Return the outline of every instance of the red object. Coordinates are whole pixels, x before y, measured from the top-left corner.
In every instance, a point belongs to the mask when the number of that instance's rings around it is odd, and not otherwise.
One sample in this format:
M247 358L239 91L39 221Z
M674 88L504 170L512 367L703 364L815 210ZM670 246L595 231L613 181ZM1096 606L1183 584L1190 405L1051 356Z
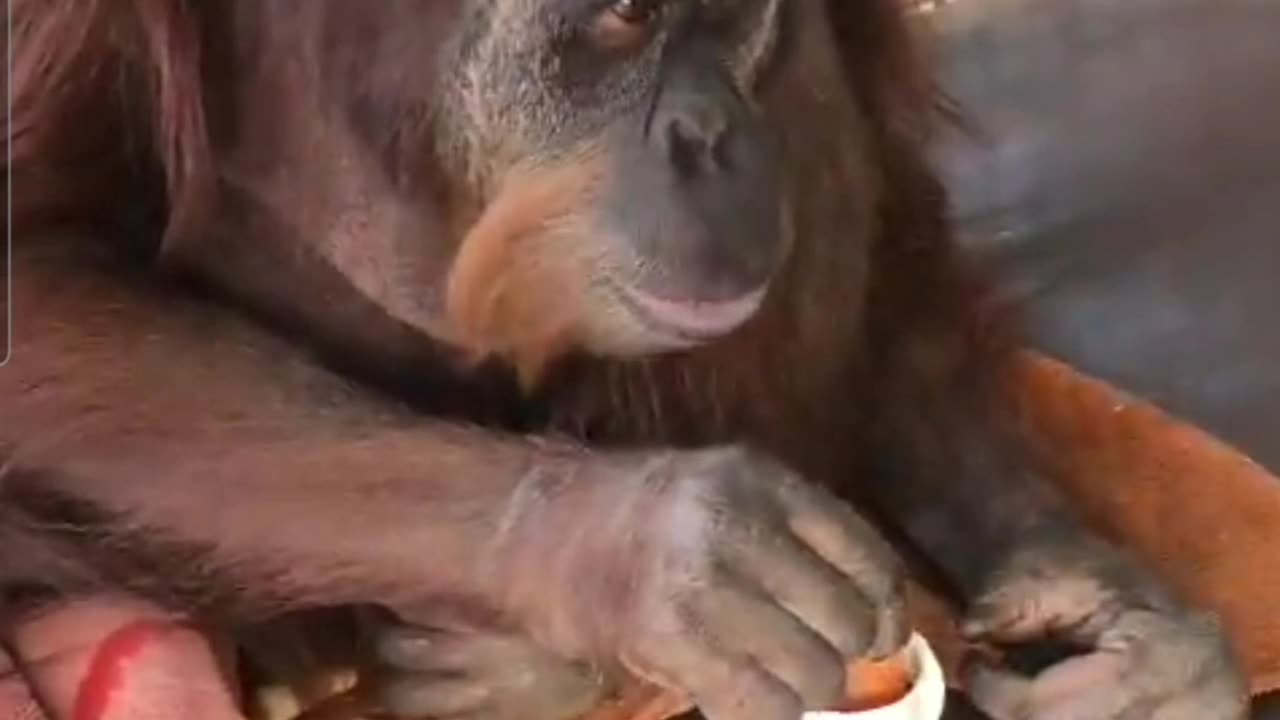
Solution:
M125 625L108 636L100 645L79 685L72 720L101 720L109 709L113 695L125 684L127 664L151 643L159 639L170 627L164 623L146 620L141 620Z

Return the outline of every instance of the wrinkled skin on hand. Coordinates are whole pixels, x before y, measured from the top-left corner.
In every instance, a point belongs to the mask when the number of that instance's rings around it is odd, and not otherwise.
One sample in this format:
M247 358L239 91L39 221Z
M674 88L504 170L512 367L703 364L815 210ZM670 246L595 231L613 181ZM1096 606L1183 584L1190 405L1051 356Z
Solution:
M549 517L535 509L515 525L573 528L573 533L511 534L515 564L530 573L512 592L533 599L526 604L536 627L562 628L563 635L548 642L516 635L443 633L392 627L382 638L380 661L388 669L387 704L406 717L426 715L496 718L571 718L603 697L616 659L633 674L690 695L709 720L795 720L803 711L831 707L842 699L845 660L854 657L882 657L899 647L906 637L900 567L890 547L851 508L768 459L739 449L641 455L588 471L604 473L585 482L539 489L534 495L581 493L570 502L553 503L566 517ZM1002 647L1068 646L1074 654L1030 675L988 663L973 663L968 673L973 702L995 720L1233 720L1246 717L1247 697L1240 670L1215 620L1189 609L1112 546L1074 534L1029 540L984 584L964 623L969 639ZM546 649L573 647L563 637L594 632L577 662ZM554 583L556 571L597 581L593 583Z
M1186 608L1132 562L1099 543L1058 543L1022 550L991 581L986 592L973 604L963 629L971 640L1007 646L1049 642L1071 648L1074 653L1029 676L979 660L968 667L969 690L975 703L994 720L1242 720L1248 716L1248 696L1241 671L1214 618Z
M532 509L514 523L504 553L513 568L512 604L535 627L552 631L534 639L561 652L579 642L602 667L616 662L635 676L687 694L709 720L795 720L803 710L829 707L843 698L846 658L885 656L902 646L907 636L900 563L888 544L846 505L775 462L744 450L732 448L689 452L639 453L620 462L616 456L589 481L547 486L524 496L559 494L556 503L525 500ZM561 578L591 578L588 582L557 582ZM546 533L548 527L569 528L566 533Z

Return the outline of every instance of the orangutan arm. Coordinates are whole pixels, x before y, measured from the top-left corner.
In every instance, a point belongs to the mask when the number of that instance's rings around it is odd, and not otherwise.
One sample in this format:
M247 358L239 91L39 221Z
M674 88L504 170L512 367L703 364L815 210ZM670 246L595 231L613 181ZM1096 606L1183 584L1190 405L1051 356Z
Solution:
M7 461L0 476L0 586L7 594L37 585L67 593L106 584L174 606L253 616L293 606L375 602L407 613L448 607L465 617L515 626L557 654L616 662L692 694L711 718L732 718L745 695L761 720L786 720L802 708L823 707L842 695L843 657L891 651L905 633L894 557L865 522L776 464L737 448L604 454L547 438L521 438L420 416L316 366L295 346L257 330L226 307L203 303L149 276L94 261L82 247L65 253L52 239L45 246L21 248L15 274L19 329L14 361L0 373L0 423ZM753 659L746 663L736 643L748 643Z
M59 569L77 576L66 580L140 583L143 591L201 592L222 586L238 588L239 600L259 612L278 603L404 601L443 595L492 599L499 592L483 566L503 514L534 461L569 466L583 459L576 449L430 422L311 363L303 352L239 319L225 309L181 295L152 278L58 251L53 244L39 251L20 248L14 289L18 323L13 360L0 374L0 422L6 454L3 478L4 551L0 573L9 584L26 570L38 576L25 579L59 586ZM212 603L226 598L180 597L180 602ZM458 561L429 562L423 553ZM173 581L154 587L170 571Z

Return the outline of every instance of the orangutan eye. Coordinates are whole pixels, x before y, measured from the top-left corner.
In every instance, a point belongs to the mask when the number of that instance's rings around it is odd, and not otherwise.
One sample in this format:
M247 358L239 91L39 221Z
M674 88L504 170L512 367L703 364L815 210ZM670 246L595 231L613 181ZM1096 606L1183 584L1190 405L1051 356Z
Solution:
M663 0L617 0L609 8L608 12L614 15L621 22L632 25L647 25L656 20L660 13Z
M614 0L595 17L589 28L589 34L592 41L599 48L610 51L634 51L643 48L653 37L663 13L666 0Z

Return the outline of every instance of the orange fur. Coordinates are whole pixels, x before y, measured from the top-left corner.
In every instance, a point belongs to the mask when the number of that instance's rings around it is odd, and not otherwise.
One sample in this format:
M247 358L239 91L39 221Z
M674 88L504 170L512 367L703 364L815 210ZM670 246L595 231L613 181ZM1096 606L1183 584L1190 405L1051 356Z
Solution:
M590 272L582 253L588 246L571 227L581 209L592 205L586 197L592 190L599 172L592 158L586 157L570 163L513 173L465 236L447 281L446 304L448 315L465 347L477 358L494 354L513 360L525 385L535 382L550 359L566 350L573 341Z

